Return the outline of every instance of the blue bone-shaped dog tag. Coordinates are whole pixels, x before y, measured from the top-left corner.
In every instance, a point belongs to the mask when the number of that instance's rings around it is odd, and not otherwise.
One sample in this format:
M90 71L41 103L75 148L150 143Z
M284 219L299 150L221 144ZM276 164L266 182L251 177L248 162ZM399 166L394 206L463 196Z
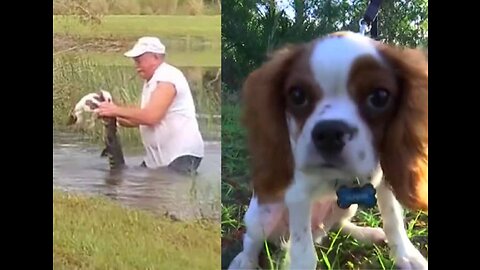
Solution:
M339 207L343 209L347 209L350 205L355 204L362 205L368 208L371 208L375 206L377 202L375 194L376 194L376 191L372 184L367 184L362 187L356 187L350 188L345 186L341 186L337 191L337 203Z

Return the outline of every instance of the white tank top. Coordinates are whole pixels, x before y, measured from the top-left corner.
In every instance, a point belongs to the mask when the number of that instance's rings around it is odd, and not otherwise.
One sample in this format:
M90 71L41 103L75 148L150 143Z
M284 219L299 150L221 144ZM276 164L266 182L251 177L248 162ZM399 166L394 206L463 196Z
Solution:
M204 153L204 143L201 135L196 117L196 112L194 102L188 82L182 72L178 69L164 62L158 67L149 81L144 82L141 101L141 107L144 108L149 101L151 94L156 88L158 82L165 82L172 83L175 87L176 91L176 95L166 114L162 120L153 126L140 125L139 128L144 146L146 150L145 162L148 167L154 168L168 166L168 164L178 157L184 155L190 155L199 157L203 157Z

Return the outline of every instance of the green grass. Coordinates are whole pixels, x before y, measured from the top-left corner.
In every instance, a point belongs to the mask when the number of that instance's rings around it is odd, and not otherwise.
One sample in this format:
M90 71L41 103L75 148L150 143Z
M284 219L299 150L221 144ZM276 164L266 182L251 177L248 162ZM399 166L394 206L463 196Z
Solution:
M219 67L221 63L221 54L220 50L206 50L202 51L171 51L167 56L167 60L169 63L178 67ZM123 56L123 51L121 52L90 52L82 53L82 57L91 61L98 65L109 66L127 66L133 70L133 60Z
M241 104L223 101L222 106L222 231L222 267L226 268L235 255L242 249L242 234L244 230L243 217L248 205L251 194L248 182L249 171L244 128L240 126ZM360 242L347 235L341 233L337 230L333 230L321 245L317 246L318 262L320 269L390 269L394 268L394 262L389 255L390 249L386 246L367 245ZM419 248L425 256L428 251L428 215L420 212L405 212L407 232L414 245ZM266 269L282 269L286 255L282 250L266 243L266 247L263 253L263 264ZM353 220L356 224L364 226L381 226L381 222L378 208L363 211L359 211Z
M92 14L96 15L101 14L105 15L109 14L113 15L117 14L134 15L212 15L220 14L220 8L217 1L191 0L136 0L117 0L113 1L109 0L91 0L87 1L75 1L75 3L79 4L87 9ZM71 14L78 10L72 8L72 0L54 0L53 11L54 15L60 15Z
M54 190L53 204L54 210L54 269L179 269L218 269L220 264L220 251L219 224L205 221L177 222L167 219L156 217L146 212L124 208L109 200L99 197L89 197L74 195Z
M197 36L215 42L219 44L221 36L221 15L211 16L183 16L175 15L171 16L167 15L108 15L103 17L101 24L92 28L92 26L81 24L71 16L53 16L53 25L55 34L66 35L74 35L84 39L98 38L135 39L142 35L154 35L164 39L169 39L187 36Z

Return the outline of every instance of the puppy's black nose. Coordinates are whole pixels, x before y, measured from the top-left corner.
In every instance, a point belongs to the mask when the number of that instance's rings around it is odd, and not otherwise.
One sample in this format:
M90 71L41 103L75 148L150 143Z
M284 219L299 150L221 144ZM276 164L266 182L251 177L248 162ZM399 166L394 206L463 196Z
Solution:
M351 127L346 123L342 121L334 120L326 120L320 122L316 124L312 131L312 140L317 150L322 154L328 156L339 154L342 150L346 142L346 140L350 140L356 132L356 129Z

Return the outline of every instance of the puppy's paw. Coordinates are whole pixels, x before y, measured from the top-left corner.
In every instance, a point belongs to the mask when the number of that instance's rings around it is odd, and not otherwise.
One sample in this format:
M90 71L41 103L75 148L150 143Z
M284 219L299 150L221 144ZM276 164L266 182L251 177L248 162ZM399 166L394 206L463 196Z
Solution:
M345 228L344 229L346 234L351 234L351 236L359 241L364 242L362 243L373 244L384 245L387 241L386 235L383 229L378 227L365 227L354 225L351 223L347 223Z
M285 269L296 270L303 270L303 269L307 270L312 270L316 269L317 265L317 260L315 254L311 254L314 256L308 256L305 254L302 256L296 255L292 253L291 256L287 262L287 268Z
M414 247L412 243L409 246L401 250L398 250L397 254L395 257L396 264L399 269L406 270L424 270L428 269L428 262L419 251L419 250Z
M364 237L363 241L379 245L383 245L387 243L387 239L384 231L382 228L374 227L365 227L363 232L364 236Z
M253 258L249 257L243 252L241 252L233 259L228 268L230 270L234 270L239 269L237 270L243 269L241 270L246 269L253 270L258 268L258 258Z
M285 269L294 270L315 270L317 266L317 265L316 261L296 261L292 263Z

